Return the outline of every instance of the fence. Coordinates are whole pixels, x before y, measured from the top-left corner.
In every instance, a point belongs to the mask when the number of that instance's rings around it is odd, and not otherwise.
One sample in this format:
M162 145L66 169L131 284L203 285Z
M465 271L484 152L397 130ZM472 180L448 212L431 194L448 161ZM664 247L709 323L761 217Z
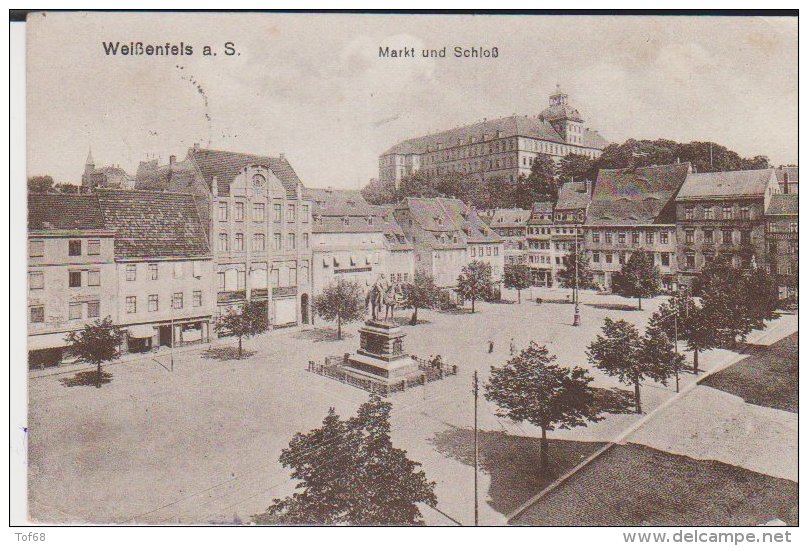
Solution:
M441 380L450 375L456 375L458 369L456 365L449 366L443 363L432 362L416 357L412 357L418 362L419 374L406 377L398 381L389 384L380 380L364 377L359 377L343 366L347 362L348 354L338 356L329 356L325 358L323 364L319 364L312 360L309 361L307 371L321 375L384 397L394 393L401 392L413 387L422 386L429 382Z

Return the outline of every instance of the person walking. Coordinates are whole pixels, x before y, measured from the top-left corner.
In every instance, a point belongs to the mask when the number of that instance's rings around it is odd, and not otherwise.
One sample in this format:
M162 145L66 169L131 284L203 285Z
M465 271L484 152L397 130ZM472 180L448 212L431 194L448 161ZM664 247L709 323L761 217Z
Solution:
M516 350L516 348L515 343L513 338L511 338L510 341L510 355L512 356L515 354Z
M488 354L493 353L494 348L494 344L493 340L489 340L488 343Z

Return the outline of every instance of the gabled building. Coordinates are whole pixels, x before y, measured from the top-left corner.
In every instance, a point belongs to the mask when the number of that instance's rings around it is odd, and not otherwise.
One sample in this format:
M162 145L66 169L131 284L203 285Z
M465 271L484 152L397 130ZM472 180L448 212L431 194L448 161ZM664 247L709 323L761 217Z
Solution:
M81 179L82 180L81 187L81 192L90 192L97 188L105 188L134 189L136 178L132 176L119 166L115 165L96 168L94 159L91 151L89 151L85 164Z
M783 299L796 297L798 285L798 247L799 243L798 226L798 194L794 193L772 195L765 212L766 226L766 238L767 265L771 273L777 276L778 281L779 297Z
M495 209L481 218L504 240L504 263L508 265L527 264L527 224L532 211L519 208L511 208L509 209Z
M491 264L494 281L501 282L504 266L503 240L479 216L473 208L456 199L440 198L406 198L393 208L394 217L414 249L415 267L433 276L438 287L446 289L454 288L463 267L474 259Z
M595 131L585 127L583 117L569 102L568 95L559 88L550 96L549 105L537 116L513 116L489 120L403 141L386 150L379 158L379 181L394 182L397 186L402 178L421 170L434 177L453 172L461 173L483 180L498 178L514 181L521 175L529 175L534 160L541 153L559 160L571 152L596 159L607 145L607 141Z
M415 270L414 247L407 239L403 230L396 220L392 206L372 206L383 225L385 240L385 245L387 252L387 276L392 282L408 283L413 281Z
M677 290L676 264L677 238L676 213L676 196L692 169L689 163L668 165L608 170L600 170L583 227L584 233L584 243L596 284L605 289L611 289L613 274L621 270L634 251L652 252L655 265L660 268L664 289Z
M28 194L28 337L29 365L34 367L54 365L62 360L67 333L81 329L88 323L109 316L114 322L118 322L116 267L114 257L114 232L106 225L96 195L50 194Z
M689 285L705 264L717 256L721 256L737 267L749 268L753 263L762 266L766 263L766 228L765 212L773 195L780 191L774 169L760 169L756 170L689 174L676 199L677 248L678 266L680 282Z
M549 201L534 203L526 227L527 255L527 262L531 270L532 281L534 285L539 286L552 287L555 282L557 266L560 266L560 257L556 254L553 244L553 203ZM556 258L559 260L557 265Z
M216 313L214 266L205 231L192 195L164 192L98 189L97 197L106 228L115 233L114 245L117 297L116 323L127 328L126 349L131 352L144 352L161 346L170 347L209 342L212 336L211 323Z
M272 157L201 148L196 144L181 162L171 157L167 166L159 166L149 163L141 164L137 183L139 188L194 194L206 230L216 265L217 285L217 300L220 310L247 300L267 301L268 318L274 326L290 325L308 321L310 317L311 271L311 201L306 196L305 188L292 167L283 155Z

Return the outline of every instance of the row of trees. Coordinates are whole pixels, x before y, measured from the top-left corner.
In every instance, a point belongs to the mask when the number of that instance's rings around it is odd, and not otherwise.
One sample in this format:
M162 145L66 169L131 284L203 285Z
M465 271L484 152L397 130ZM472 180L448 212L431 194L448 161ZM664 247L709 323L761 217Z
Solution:
M364 198L373 204L395 203L406 197L455 197L480 209L503 208L517 208L530 209L534 202L557 199L559 184L570 180L597 179L598 170L671 164L679 161L692 163L697 172L708 172L759 169L769 167L768 157L762 156L746 158L716 143L698 141L683 143L665 139L649 140L628 139L625 143L608 145L597 159L577 154L568 154L557 163L548 155L540 154L534 159L529 176L521 176L514 180L509 177L491 177L483 182L478 175L451 172L431 177L422 170L401 179L398 189L393 182L372 181L362 191Z
M74 194L80 193L80 186L72 184L62 183L56 183L50 175L45 175L43 176L32 176L27 178L27 191L33 193L51 193Z

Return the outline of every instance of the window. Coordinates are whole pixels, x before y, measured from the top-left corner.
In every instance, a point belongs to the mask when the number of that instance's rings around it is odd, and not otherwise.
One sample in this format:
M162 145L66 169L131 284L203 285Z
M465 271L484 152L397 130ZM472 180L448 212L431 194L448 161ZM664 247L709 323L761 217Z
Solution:
M277 233L276 232L273 236L273 250L280 250L281 248L281 234Z
M731 245L733 241L732 240L732 230L722 230L722 243L726 245Z
M244 249L244 234L242 233L236 233L235 235L234 248L235 251L243 251Z
M796 222L791 222L789 225L789 231L792 233L798 233L798 223Z
M491 247L486 247L486 254L487 256L491 256L491 251L492 253Z
M226 286L225 281L226 281L224 272L217 272L218 291L224 291Z
M179 278L183 278L184 274L184 264L181 262L174 262L173 267L173 277L179 279Z
M605 253L605 262L608 264L612 264L613 262L613 255L610 253Z
M309 247L309 234L307 233L303 233L302 235L303 247L304 249L308 249Z
M34 272L29 272L29 287L31 290L44 288L44 273L40 271Z
M625 244L626 240L626 233L624 232L619 232L618 235L618 244Z
M704 229L703 234L704 243L712 244L714 241L714 236L713 238L714 233L713 230L705 230Z
M287 236L287 249L292 250L296 248L296 238L294 233L288 233Z
M693 269L696 267L695 262L695 255L689 252L686 256L686 267L689 269Z
M476 257L476 254L475 247L472 246L470 250L471 256L472 257Z
M91 270L87 272L87 286L100 286L100 270Z
M253 221L265 221L265 203L253 203Z
M611 244L613 239L613 236L611 232L606 232L604 236L605 242L607 244Z
M704 219L707 220L713 220L714 218L714 209L711 207L705 207L704 210Z
M126 273L126 280L129 281L135 281L136 279L136 264L127 264L125 269Z
M237 221L244 221L244 216L245 206L244 202L235 202L234 219Z
M40 257L44 256L44 241L30 241L29 246L29 257Z
M201 307L202 305L202 291L200 290L196 290L194 291L193 292L193 296L192 303L193 307Z
M271 270L270 275L270 286L275 287L279 286L279 270L276 266Z
M645 233L645 242L650 245L654 243L654 233L651 231L649 231Z
M275 222L281 222L282 220L282 206L280 203L277 203L273 204L273 212L274 218L273 218Z
M253 235L253 250L260 251L266 250L266 246L265 235L262 233L257 233Z
M297 286L297 271L296 264L292 263L288 270L288 286Z
M722 219L725 220L729 220L733 219L733 215L732 208L731 206L725 206L723 207L722 208Z
M634 231L633 233L632 231L632 244L638 245L640 242L640 234L638 231Z
M750 210L748 206L742 206L740 209L740 219L745 220L749 220L750 218Z
M670 266L670 254L666 252L664 252L660 254L661 265L664 266Z
M624 265L626 261L626 253L624 252L619 252L618 255L618 260L621 265Z
M87 303L87 318L96 318L100 316L100 302L96 301L92 301Z
M81 240L70 240L69 243L69 253L68 251L69 256L80 256L82 252L82 245Z
M308 260L304 260L301 265L301 269L300 273L303 284L304 283L308 282L309 268L309 264Z
M227 251L229 250L229 246L228 235L225 233L220 233L219 235L218 246L218 250L223 251Z
M659 235L660 239L660 244L668 244L669 240L669 234L666 230L662 232L661 231Z
M149 264L150 278L152 280L158 280L158 272L159 274L158 264Z
M100 240L88 240L87 255L100 255Z
M493 254L494 256L498 256L498 253L499 247L494 247L493 250Z
M126 296L126 312L130 314L137 312L136 296Z
M148 312L155 312L159 310L159 296L156 294L152 294L148 296Z
M296 209L294 204L288 204L287 207L287 221L290 222L294 222L296 217Z
M740 233L741 237L741 244L744 245L750 245L751 243L751 231L746 230L742 230Z
M688 244L692 244L694 241L694 230L685 230L685 243Z
M305 204L301 206L301 222L306 223L308 223L309 213L309 205Z
M175 292L172 297L172 308L175 309L182 309L183 307L183 292Z
M82 275L80 271L69 271L69 287L82 287Z
M599 243L600 241L600 233L596 231L593 231L592 234L592 241L596 243Z
M225 202L220 202L219 205L219 212L218 217L220 221L224 221L228 220L228 204Z
M44 306L31 306L30 309L30 323L44 323Z
M592 261L595 263L599 263L600 261L600 252L596 251L592 252Z
M246 271L238 271L237 274L237 290L245 290L246 286Z
M69 319L72 320L82 319L83 315L83 303L69 303Z
M689 207L685 207L685 219L688 220L693 220L694 216L694 207L692 206L687 206Z

